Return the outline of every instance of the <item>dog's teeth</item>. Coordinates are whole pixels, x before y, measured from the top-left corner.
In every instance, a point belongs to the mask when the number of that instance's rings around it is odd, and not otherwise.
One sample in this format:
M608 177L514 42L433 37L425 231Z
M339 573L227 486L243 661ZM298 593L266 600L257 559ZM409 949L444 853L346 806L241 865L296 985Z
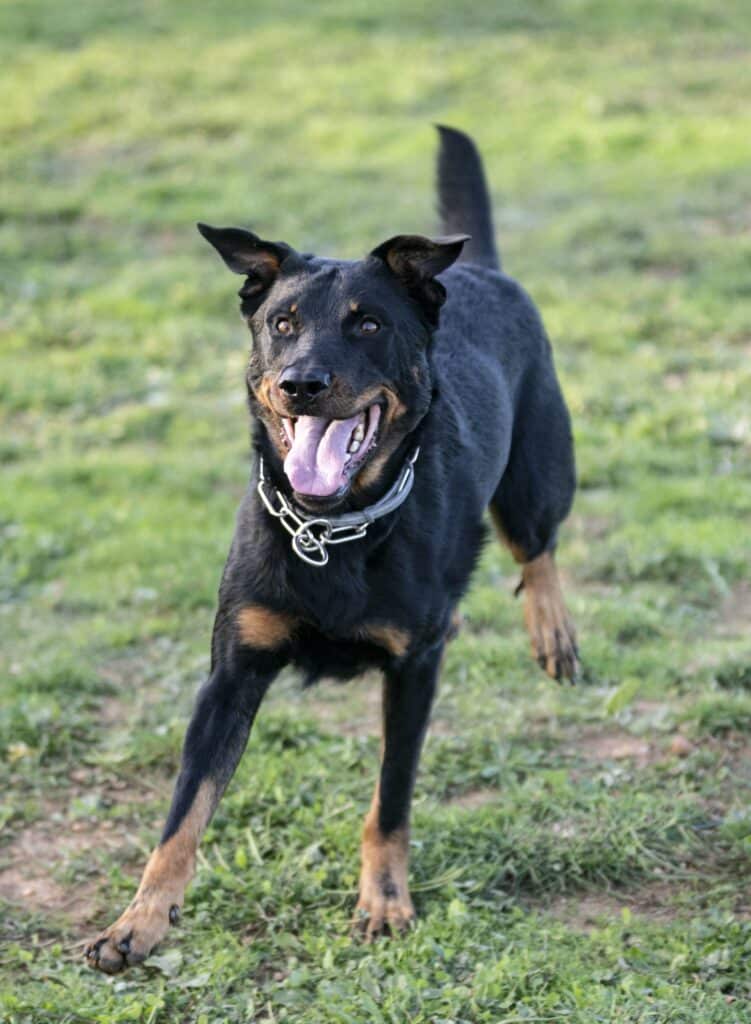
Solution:
M348 452L345 456L344 461L345 466L351 459L351 456Z
M353 453L357 453L360 447L360 440L353 439L350 443L348 448L348 452Z
M362 442L364 438L365 434L365 428L363 423L361 421L355 429L353 433L353 440L358 442Z

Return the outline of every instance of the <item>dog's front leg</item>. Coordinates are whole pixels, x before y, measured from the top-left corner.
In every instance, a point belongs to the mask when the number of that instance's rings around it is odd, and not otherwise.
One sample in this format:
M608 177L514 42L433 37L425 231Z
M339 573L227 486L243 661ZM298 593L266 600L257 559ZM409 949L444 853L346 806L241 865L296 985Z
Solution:
M144 960L179 917L186 888L193 874L199 841L242 755L255 714L270 683L283 663L278 653L237 647L230 656L216 665L208 681L199 693L184 743L181 767L166 824L160 842L149 859L134 899L118 920L87 947L85 952L89 965L109 973L114 973Z
M355 916L355 928L370 942L388 928L393 933L407 929L414 919L414 910L408 887L409 811L418 762L437 682L443 648L443 644L408 656L386 671L383 690L383 737L380 775L364 825L361 850L362 858L359 895Z

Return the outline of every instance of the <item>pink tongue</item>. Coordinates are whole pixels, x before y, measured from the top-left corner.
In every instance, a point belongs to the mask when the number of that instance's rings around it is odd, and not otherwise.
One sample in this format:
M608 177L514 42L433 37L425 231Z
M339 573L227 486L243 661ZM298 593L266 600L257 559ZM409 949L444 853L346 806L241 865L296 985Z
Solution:
M335 493L345 482L344 467L349 439L361 416L354 416L349 419L330 421L320 417L302 416L297 419L294 426L294 437L291 449L284 460L284 470L293 489L301 494L323 497Z

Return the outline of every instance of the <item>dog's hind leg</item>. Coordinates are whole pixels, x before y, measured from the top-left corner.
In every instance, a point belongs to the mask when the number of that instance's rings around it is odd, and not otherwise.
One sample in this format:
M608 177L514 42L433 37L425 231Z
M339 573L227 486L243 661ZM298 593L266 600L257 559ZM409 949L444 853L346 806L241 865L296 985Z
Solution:
M490 512L499 537L520 565L522 574L520 586L525 604L525 617L533 654L541 667L553 678L575 680L579 665L575 630L565 605L554 558L558 526L568 514L575 489L575 466L568 413L551 370L525 395L516 418L509 460L505 473L490 503Z
M355 915L354 928L370 942L387 930L394 934L408 928L415 917L407 880L410 802L422 744L437 683L443 648L441 644L434 648L408 655L386 671L383 687L383 730L380 774L363 830L361 851L362 859L358 902Z

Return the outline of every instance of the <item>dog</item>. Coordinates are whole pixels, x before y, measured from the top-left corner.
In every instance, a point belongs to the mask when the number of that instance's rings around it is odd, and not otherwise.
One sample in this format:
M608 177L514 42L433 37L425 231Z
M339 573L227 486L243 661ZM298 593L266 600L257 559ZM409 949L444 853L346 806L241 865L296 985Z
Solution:
M518 564L533 655L551 677L574 679L578 666L577 638L562 595L554 558L558 527L570 510L576 485L570 418L554 370L551 348L536 307L519 285L500 270L482 161L469 136L439 125L438 191L444 236L397 235L380 244L364 260L344 261L299 253L285 243L265 241L247 230L197 226L230 270L242 277L241 312L253 338L246 378L256 456L221 583L212 640L209 678L198 695L165 828L130 907L85 950L88 964L111 974L144 960L178 919L203 832L243 753L255 715L273 679L286 664L298 667L310 683L322 676L348 678L374 667L383 673L383 729L380 773L363 829L356 929L367 940L406 929L415 918L408 886L409 812L415 776L444 651L485 537L485 510Z

